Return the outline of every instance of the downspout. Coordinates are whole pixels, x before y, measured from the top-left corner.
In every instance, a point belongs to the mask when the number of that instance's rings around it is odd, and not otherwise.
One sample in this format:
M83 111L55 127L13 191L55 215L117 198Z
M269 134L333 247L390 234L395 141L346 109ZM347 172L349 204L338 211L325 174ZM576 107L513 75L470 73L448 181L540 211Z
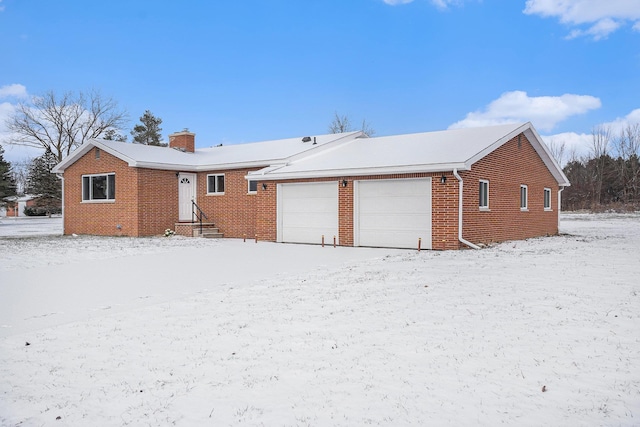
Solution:
M559 234L560 227L560 223L561 205L562 197L561 195L562 191L567 187L561 186L558 192L557 204L558 218L558 232Z
M61 208L61 212L63 224L62 226L63 236L65 233L65 192L64 179L63 174L57 173L56 172L56 177L62 181L62 190L61 195L62 199Z
M461 177L458 173L457 168L453 168L453 175L458 179L459 183L459 202L458 235L458 240L462 243L474 249L481 249L480 247L464 239L462 235L463 219L463 181Z

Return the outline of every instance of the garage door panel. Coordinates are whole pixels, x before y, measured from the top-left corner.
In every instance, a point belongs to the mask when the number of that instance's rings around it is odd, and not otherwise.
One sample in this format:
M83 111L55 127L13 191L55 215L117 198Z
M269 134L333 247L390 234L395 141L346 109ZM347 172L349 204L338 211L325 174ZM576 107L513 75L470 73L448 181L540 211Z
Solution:
M359 181L357 189L357 206L354 220L357 225L354 231L357 237L357 244L361 246L369 246L411 248L417 247L418 239L422 239L422 247L431 248L431 181L428 177L421 179L407 179Z
M423 199L416 200L416 197L369 197L361 199L360 207L365 212L374 211L388 213L393 213L417 210L426 213L430 210L429 196L425 195L424 194Z
M321 243L323 234L327 240L338 234L338 187L336 182L328 182L326 183L310 183L282 184L278 186L279 198L278 214L279 218L278 225L279 229L278 240L283 242L298 243L312 243L317 244Z

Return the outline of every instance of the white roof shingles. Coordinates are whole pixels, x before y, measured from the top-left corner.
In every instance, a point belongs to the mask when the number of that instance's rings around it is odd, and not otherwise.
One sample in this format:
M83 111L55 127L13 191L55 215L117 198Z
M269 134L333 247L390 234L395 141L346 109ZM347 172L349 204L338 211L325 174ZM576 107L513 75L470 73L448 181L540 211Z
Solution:
M261 175L260 179L286 179L315 177L424 172L436 172L456 169L467 170L477 161L523 131L561 186L568 185L568 181L533 128L530 123L494 126L479 128L472 128L352 140L316 155L305 156L282 167L253 172L249 175Z
M302 137L242 144L222 146L200 149L196 149L194 153L188 153L166 147L159 147L97 139L93 139L82 145L55 167L53 172L60 173L93 147L97 147L127 162L130 166L157 169L201 171L249 167L262 167L276 163L283 164L288 160L305 153L321 151L333 145L362 136L362 131L337 134L331 134L312 137L310 142L302 142Z
M127 162L130 166L157 169L192 171L207 171L248 167L261 169L248 174L247 179L274 180L304 178L449 171L454 169L468 170L471 165L519 134L524 133L559 184L565 186L570 184L531 123L525 123L390 136L373 138L363 138L363 132L354 132L316 136L308 142L302 142L302 137L199 149L192 154L164 147L157 147L103 140L92 140L84 144L54 168L53 172L59 173L95 146Z

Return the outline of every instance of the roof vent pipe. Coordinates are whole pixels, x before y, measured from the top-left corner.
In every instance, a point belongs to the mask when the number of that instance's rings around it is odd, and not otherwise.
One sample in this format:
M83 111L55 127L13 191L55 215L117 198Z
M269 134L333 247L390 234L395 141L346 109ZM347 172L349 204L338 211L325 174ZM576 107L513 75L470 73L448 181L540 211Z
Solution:
M313 138L313 145L316 145L317 144L315 135Z
M458 227L458 240L462 243L474 249L481 249L480 247L464 239L462 235L463 223L463 181L456 168L453 168L453 175L458 179L459 183L459 199L458 206L459 210Z

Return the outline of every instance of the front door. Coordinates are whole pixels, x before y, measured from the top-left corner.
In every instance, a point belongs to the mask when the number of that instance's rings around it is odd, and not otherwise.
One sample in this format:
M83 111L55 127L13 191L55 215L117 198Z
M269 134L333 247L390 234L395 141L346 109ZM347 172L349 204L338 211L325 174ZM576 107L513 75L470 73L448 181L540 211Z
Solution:
M179 181L179 221L192 221L192 201L195 201L196 197L196 174L188 173L180 173L178 181Z

